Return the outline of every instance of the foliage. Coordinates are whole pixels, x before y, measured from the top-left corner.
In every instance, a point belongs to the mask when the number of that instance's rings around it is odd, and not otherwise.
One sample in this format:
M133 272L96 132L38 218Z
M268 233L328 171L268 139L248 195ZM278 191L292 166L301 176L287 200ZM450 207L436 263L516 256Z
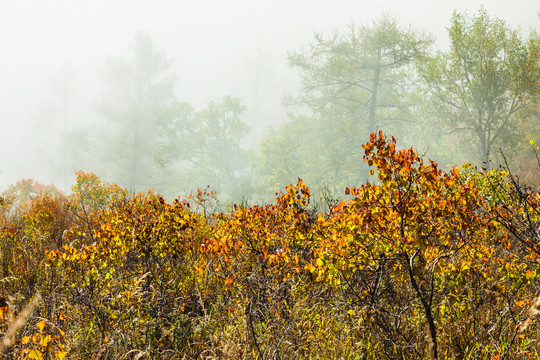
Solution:
M72 188L72 200L76 204L82 207L84 211L92 212L111 204L122 199L127 196L126 190L115 184L102 184L101 179L96 175L92 173L86 173L82 171L78 171L76 174L76 183Z
M129 195L126 189L103 182L93 174L79 172L72 193L66 196L37 195L17 213L3 212L0 219L2 242L0 250L0 334L5 336L17 311L38 293L44 300L28 315L3 357L36 359L121 358L294 358L422 359L429 358L482 359L537 358L540 350L536 341L539 309L537 277L539 261L538 235L540 196L538 190L525 186L507 169L482 172L469 165L443 172L434 161L424 161L413 149L399 150L395 139L378 132L363 146L364 159L377 175L376 181L345 189L348 198L319 211L311 203L311 190L302 179L276 194L276 201L265 205L233 205L228 212L213 212L215 193L207 188L171 203L151 191Z
M160 148L155 152L156 160L163 166L177 161L187 169L185 182L187 186L194 186L206 183L230 196L239 198L241 190L246 191L250 181L247 172L252 155L250 151L243 148L241 143L248 133L249 128L241 118L245 108L237 98L225 96L220 103L210 102L205 110L195 112L189 104L179 103L166 115L158 123L168 139L160 143Z
M387 123L410 120L409 105L407 101L407 91L403 91L410 83L412 66L415 61L425 56L431 41L428 37L409 28L401 28L395 19L388 15L383 15L371 24L362 26L351 25L347 33L336 32L326 37L321 34L316 34L315 39L308 50L289 54L289 60L291 67L299 69L303 82L301 94L296 102L307 105L316 114L322 110L332 108L337 112L341 112L356 123L361 133L366 135Z
M151 37L147 33L139 32L133 39L130 56L126 58L110 58L105 67L102 96L96 107L104 122L102 126L92 131L88 131L94 154L99 163L94 166L108 177L113 179L133 192L153 187L166 189L169 184L163 183L164 174L154 163L152 155L162 137L155 123L159 115L174 103L174 86L176 81L171 69L172 62L165 53L157 49Z
M2 200L1 205L2 209L6 210L9 206L13 210L28 203L32 202L32 200L48 193L51 196L57 197L62 195L61 191L57 189L54 185L45 185L40 183L33 179L23 179L18 181L15 185L11 185L8 189L3 192L1 196Z
M473 146L479 162L487 164L496 154L499 147L508 152L513 150L519 142L524 131L530 127L526 119L537 102L540 92L540 67L539 56L540 46L539 39L532 35L526 39L522 39L518 32L512 29L502 20L489 17L485 10L480 10L476 16L471 17L466 14L454 13L449 30L451 49L446 53L439 53L430 61L423 62L422 73L427 85L427 91L433 101L435 112L433 117L441 119L446 128L459 133L462 145Z
M288 58L291 68L298 70L303 83L298 96L285 98L288 105L295 106L291 121L264 141L261 146L262 165L260 172L268 177L269 184L275 185L275 173L288 174L292 168L306 180L317 185L329 185L334 191L352 183L358 183L367 179L366 170L360 160L362 152L358 138L368 137L370 133L379 129L392 130L410 130L416 104L414 84L415 80L414 63L426 55L432 39L409 28L403 28L390 15L383 15L371 24L363 25L351 25L346 32L335 32L328 35L317 33L308 47L297 52L290 53ZM283 159L279 155L283 149L292 149L291 159Z

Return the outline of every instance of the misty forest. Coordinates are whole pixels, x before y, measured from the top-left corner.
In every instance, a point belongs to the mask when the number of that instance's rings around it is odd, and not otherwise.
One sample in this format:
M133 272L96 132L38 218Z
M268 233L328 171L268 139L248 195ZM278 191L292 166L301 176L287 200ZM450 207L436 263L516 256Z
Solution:
M435 35L398 20L390 11L362 22L352 21L332 30L314 31L308 41L275 57L260 50L253 62L243 68L241 91L219 94L208 88L208 98L192 102L185 94L192 90L205 94L206 82L186 89L175 65L177 61L148 31L134 31L124 47L116 47L96 69L92 81L82 80L75 64L51 71L47 95L38 107L27 105L31 121L24 146L40 164L39 173L5 186L0 195L0 358L14 359L540 359L540 159L536 142L540 135L540 36L534 29L523 31L482 7L473 11L454 11L445 25L446 50ZM278 61L292 74L292 81L272 70ZM12 161L22 163L11 148ZM280 101L268 99L269 89Z

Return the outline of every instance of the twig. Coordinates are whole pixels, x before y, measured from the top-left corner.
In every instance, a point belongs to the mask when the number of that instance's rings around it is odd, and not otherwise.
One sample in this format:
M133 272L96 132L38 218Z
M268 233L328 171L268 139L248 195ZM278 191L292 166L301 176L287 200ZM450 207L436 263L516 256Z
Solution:
M41 300L41 296L37 292L33 297L28 305L21 311L17 317L9 326L6 333L0 342L0 354L4 353L8 349L13 345L16 334L19 329L24 326L30 316L38 305Z

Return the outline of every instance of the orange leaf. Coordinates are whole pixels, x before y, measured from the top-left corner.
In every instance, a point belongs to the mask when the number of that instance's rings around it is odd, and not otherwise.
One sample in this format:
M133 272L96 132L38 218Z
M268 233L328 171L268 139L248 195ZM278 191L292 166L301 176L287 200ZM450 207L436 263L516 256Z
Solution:
M32 340L35 344L39 343L40 339L40 335L39 333L35 333L34 335L33 333Z
M39 322L35 325L39 328L40 332L43 331L44 326L45 328L46 320L43 320Z

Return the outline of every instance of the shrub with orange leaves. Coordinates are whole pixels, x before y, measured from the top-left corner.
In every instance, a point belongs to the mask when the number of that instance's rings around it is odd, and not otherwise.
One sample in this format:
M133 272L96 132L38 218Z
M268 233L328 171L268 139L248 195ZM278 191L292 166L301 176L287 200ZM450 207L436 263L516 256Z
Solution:
M413 149L397 150L396 140L377 133L364 146L366 162L373 167L377 181L345 189L347 199L333 204L320 214L311 203L311 189L301 180L277 194L275 203L255 206L230 205L229 211L216 213L217 195L207 187L171 203L151 191L132 195L116 185L103 183L95 174L79 173L72 194L66 197L52 194L33 195L15 212L7 211L9 205L0 212L0 300L0 315L21 307L37 292L44 300L29 317L6 356L28 358L116 358L134 356L153 358L360 358L364 359L395 358L528 358L540 349L536 343L538 305L538 238L540 198L537 190L521 186L508 171L481 172L468 166L442 171L434 161L425 162ZM0 318L0 334L6 334L8 315Z
M458 294L464 282L469 280L471 275L486 276L486 260L494 253L489 238L496 226L483 216L484 200L473 182L462 179L457 168L443 173L432 160L427 164L411 149L397 151L395 138L388 139L381 132L372 135L366 146L364 160L377 171L379 184L368 183L358 188L345 189L354 199L339 203L331 218L319 222L324 228L325 237L320 239L315 261L311 268L320 281L325 281L342 290L344 305L365 322L373 325L381 344L392 356L405 357L415 356L425 339L425 334L419 333L418 328L427 328L428 349L434 359L440 355L440 324L445 316L450 316L447 300L448 293Z

